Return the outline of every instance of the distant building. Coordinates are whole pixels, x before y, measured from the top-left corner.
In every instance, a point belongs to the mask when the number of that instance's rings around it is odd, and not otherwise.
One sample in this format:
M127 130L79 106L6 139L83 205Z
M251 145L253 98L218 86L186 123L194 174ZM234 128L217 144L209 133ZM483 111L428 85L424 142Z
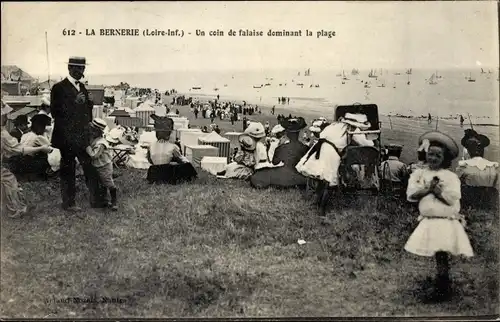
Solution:
M1 65L1 73L2 89L8 92L12 95L23 95L32 88L32 86L36 83L36 79L15 65ZM17 87L11 84L16 83Z

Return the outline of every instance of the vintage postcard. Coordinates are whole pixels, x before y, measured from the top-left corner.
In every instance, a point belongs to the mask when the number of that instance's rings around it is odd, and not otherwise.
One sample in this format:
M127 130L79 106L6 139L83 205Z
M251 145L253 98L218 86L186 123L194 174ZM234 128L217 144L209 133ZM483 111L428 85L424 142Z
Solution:
M2 114L0 316L5 319L124 318L433 317L498 315L499 247L499 9L497 1L474 1L192 2L2 2L1 34Z

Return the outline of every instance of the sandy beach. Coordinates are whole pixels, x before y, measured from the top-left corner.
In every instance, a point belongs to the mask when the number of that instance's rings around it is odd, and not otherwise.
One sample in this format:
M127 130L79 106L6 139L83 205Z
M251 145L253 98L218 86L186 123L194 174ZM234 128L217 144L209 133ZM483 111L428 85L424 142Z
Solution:
M415 152L418 146L418 137L425 132L436 129L436 119L430 125L426 119L401 117L393 116L384 116L379 113L382 133L381 136L383 145L392 143L404 145L402 156L403 162L414 162L416 157ZM309 126L314 119L322 116L326 118L330 121L333 121L334 107L332 107L329 113L306 109L293 108L286 104L267 105L246 100L247 104L255 106L256 104L262 112L262 114L257 113L246 117L250 120L264 123L268 121L272 127L277 124L277 115L282 114L286 116L290 115L303 117ZM500 156L499 145L499 135L500 131L498 126L483 126L473 124L475 130L490 137L491 142L490 146L486 149L485 157L491 160L498 160ZM437 128L453 137L458 145L463 136L464 130L471 127L467 122L461 128L458 120L439 119ZM178 109L181 116L187 117L190 121L191 126L201 127L210 125L210 118L205 119L199 115L196 120L189 106L185 106L171 105L171 111ZM239 132L243 131L242 121L241 120L232 125L229 120L221 120L217 118L213 121L221 128L222 133L235 131ZM201 102L205 102L216 99L216 95L194 95L191 93L179 93L176 95L185 95ZM242 105L243 100L230 100L221 95L219 101L232 101ZM273 106L275 106L275 115L270 114ZM168 96L166 102L171 103L171 96L169 101ZM308 132L307 127L304 131ZM241 119L244 117L240 115Z

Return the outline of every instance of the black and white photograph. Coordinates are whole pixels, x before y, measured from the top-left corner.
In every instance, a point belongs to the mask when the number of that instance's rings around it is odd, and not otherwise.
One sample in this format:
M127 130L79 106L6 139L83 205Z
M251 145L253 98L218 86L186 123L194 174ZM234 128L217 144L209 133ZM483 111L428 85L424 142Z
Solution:
M495 319L499 314L499 132L499 1L282 1L14 2L1 3L1 116L0 319L57 319L196 318L411 318L484 317Z

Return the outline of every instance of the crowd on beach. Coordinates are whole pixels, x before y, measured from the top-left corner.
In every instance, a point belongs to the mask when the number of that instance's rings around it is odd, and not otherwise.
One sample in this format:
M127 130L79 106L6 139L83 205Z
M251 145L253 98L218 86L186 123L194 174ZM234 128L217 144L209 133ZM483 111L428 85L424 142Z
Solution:
M434 299L441 300L450 297L449 259L451 255L473 256L473 251L464 227L465 221L460 209L490 205L494 210L498 205L498 163L484 159L484 152L491 142L487 137L471 129L465 130L461 143L462 151L452 138L439 131L424 132L419 139L419 147L415 154L415 162L406 164L399 160L403 147L399 145L382 146L377 131L371 131L372 122L365 113L348 112L332 122L322 117L317 119L308 127L303 117L278 115L274 126L249 120L254 113L263 113L259 106L238 105L233 102L222 102L218 98L205 104L195 100L188 103L197 119L199 113L213 123L216 118L229 118L233 124L242 117L242 133L238 138L239 147L234 150L225 169L216 174L218 178L247 180L253 188L262 189L270 187L295 189L313 187L316 193L316 203L321 204L326 196L340 198L339 192L345 185L372 188L388 187L401 202L418 203L419 223L405 245L405 250L418 256L435 256L437 269ZM106 122L99 118L92 118L91 110L93 103L84 85L80 83L86 65L84 58L71 57L68 65L69 77L53 86L50 99L45 99L39 114L32 117L29 129L27 119L19 118L15 120L15 129L10 133L4 128L9 107L2 104L2 181L3 205L11 218L18 218L27 212L28 207L24 202L16 176L31 170L45 176L53 176L47 156L57 148L61 156L59 175L61 180L62 208L71 213L83 211L75 203L75 178L76 158L82 168L90 194L92 207L118 209L119 188L114 184L112 156L109 143L104 136ZM179 142L171 142L170 137L174 130L174 121L168 116L153 115L156 140L148 147L147 158L150 164L147 174L147 182L175 184L194 181L198 175L197 170L181 151ZM452 159L461 158L455 171L450 170ZM299 137L306 127L313 137ZM221 133L216 125L209 130Z

